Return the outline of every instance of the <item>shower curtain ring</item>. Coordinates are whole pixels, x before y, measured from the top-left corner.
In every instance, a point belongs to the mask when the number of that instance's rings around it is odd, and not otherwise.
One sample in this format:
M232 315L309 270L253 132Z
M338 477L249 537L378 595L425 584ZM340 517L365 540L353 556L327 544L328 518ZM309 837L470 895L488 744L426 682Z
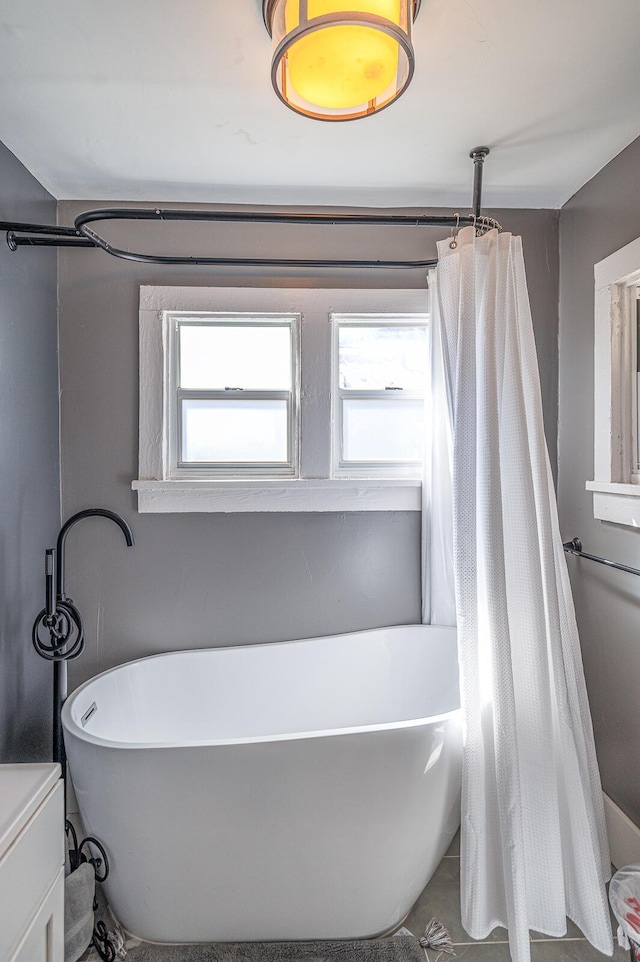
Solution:
M451 240L449 246L452 250L457 248L457 237L459 230L460 215L457 212L455 215L456 221L456 225L451 231Z

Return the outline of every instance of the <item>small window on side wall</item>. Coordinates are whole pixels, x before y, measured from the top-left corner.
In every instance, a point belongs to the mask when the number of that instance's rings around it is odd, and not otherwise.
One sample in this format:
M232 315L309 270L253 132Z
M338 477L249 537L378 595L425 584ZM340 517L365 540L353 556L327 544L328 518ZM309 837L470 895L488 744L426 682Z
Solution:
M585 482L587 489L593 492L593 516L601 520L633 526L640 526L640 321L638 294L640 287L640 237L595 265L594 352L594 480Z
M633 397L633 454L634 458L633 471L633 483L640 483L640 286L634 286L630 305L631 321L635 333L634 344L635 362L633 366L635 375L633 379L632 389Z
M396 477L420 475L423 457L425 396L427 383L429 349L427 315L339 315L332 315L334 349L333 354L333 477Z
M294 477L297 472L298 424L297 358L297 315L196 315L171 313L167 317L167 334L170 341L168 390L169 450L168 478L234 477Z

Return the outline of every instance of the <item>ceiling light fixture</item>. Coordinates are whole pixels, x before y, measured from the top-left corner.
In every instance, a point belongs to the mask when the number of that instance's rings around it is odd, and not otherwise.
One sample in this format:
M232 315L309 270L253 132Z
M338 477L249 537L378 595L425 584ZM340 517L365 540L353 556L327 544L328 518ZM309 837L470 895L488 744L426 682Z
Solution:
M411 40L412 25L418 13L421 0L262 0L263 17L274 44L271 72L272 83L279 98L294 111L317 120L338 121L358 119L378 112L398 98L408 86L414 71L414 52Z

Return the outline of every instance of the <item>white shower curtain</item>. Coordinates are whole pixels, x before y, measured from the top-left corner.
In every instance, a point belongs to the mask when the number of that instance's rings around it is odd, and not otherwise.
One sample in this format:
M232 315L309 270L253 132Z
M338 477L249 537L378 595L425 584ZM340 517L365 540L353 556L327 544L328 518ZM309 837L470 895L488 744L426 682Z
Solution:
M465 735L462 808L461 893L463 926L472 938L484 939L496 925L508 927L512 962L530 962L529 928L553 936L565 935L565 915L573 919L596 948L610 956L613 946L605 888L609 862L601 789L574 614L543 427L539 378L520 238L493 230L478 239L471 226L459 232L455 249L448 240L438 244L438 268L430 275L433 327L432 395L434 404L430 456L425 459L424 566L424 621L451 623L455 598ZM433 570L449 564L449 572Z

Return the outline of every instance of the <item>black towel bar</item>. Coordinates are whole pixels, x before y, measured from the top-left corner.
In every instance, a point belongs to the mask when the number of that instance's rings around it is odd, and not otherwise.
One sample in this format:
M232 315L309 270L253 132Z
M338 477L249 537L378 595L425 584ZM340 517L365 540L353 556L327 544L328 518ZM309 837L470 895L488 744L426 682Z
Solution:
M615 562L587 553L582 550L582 541L578 538L573 538L572 540L563 544L564 551L605 565L617 569L636 575L640 575L640 569L639 569Z

